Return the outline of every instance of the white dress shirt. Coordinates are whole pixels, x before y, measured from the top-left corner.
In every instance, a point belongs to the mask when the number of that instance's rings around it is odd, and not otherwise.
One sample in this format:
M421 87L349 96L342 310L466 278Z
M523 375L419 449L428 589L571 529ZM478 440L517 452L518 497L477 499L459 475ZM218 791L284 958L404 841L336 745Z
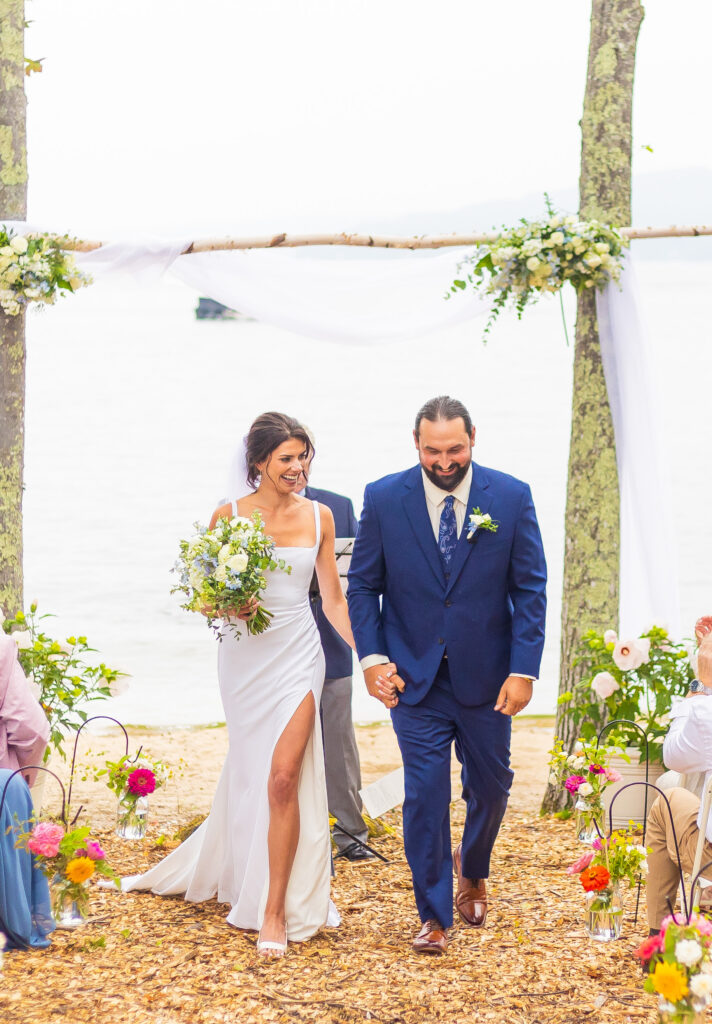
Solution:
M712 776L712 695L702 695L686 698L673 698L673 705L670 713L671 723L663 745L663 759L666 767L682 774L704 773L704 789ZM712 843L712 821L702 823L702 802L698 817L698 828L705 828L707 840Z
M455 513L457 528L457 537L460 537L468 511L468 504L472 481L472 465L470 465L466 474L453 491L446 491L434 484L421 468L422 477L426 500L427 509L436 542L439 541L440 518L444 509L445 500L449 495L455 498L453 505ZM363 657L360 661L361 669L365 670L375 665L388 663L390 659L383 654L372 654ZM518 673L510 673L534 681L535 677Z

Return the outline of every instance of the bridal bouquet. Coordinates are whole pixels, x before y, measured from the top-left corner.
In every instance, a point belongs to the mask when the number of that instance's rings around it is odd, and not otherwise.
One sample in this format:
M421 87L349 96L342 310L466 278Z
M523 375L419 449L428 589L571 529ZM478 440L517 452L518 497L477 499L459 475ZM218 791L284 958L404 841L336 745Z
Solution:
M220 519L211 531L195 522L196 533L191 539L180 541L180 555L173 571L179 575L180 583L170 591L183 593L187 599L180 607L205 614L211 627L216 619L224 620L236 614L238 610L254 600L259 602L260 594L267 586L265 571L280 569L289 573L291 569L283 559L274 558L275 543L266 533L259 513L255 512L251 518L237 517L230 520ZM258 602L256 611L244 624L249 634L259 634L270 625L271 613ZM230 622L229 626L238 638L240 633L236 623Z

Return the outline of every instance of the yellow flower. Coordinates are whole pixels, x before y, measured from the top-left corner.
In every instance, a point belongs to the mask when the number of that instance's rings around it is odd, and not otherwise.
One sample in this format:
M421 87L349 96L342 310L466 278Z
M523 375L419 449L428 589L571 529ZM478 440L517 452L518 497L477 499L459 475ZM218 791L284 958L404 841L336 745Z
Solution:
M88 857L78 857L70 861L67 865L65 873L67 878L72 882L79 884L84 882L94 874L94 862Z
M675 1003L687 996L689 992L686 975L678 966L661 961L657 964L652 977L653 988L669 1002Z

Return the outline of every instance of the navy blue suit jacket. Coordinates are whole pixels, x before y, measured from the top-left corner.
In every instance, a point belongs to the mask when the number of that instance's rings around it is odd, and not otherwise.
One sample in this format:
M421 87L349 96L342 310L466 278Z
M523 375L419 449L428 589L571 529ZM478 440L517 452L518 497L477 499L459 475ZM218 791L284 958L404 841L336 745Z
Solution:
M351 676L353 671L353 657L352 650L331 625L324 614L320 596L314 600L312 605L319 631L326 662L325 678L332 679ZM328 491L307 486L304 491L304 496L308 499L320 502L330 509L334 517L335 527L335 536L339 538L355 536L358 525L351 500L344 496Z
M529 486L511 476L474 464L466 520L446 576L428 513L420 466L389 476L367 486L349 574L348 603L359 658L378 653L390 657L407 685L400 699L406 704L417 704L429 691L446 650L454 696L466 707L495 701L504 680L512 671L538 677L544 641L546 567L540 533ZM496 532L476 531L473 543L467 541L468 517L477 506L499 524Z

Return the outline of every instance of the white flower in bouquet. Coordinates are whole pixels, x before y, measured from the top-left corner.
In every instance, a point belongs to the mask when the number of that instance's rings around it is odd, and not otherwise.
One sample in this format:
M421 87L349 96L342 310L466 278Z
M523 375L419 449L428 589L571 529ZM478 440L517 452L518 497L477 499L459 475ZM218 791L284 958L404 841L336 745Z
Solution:
M15 253L23 255L27 252L29 243L25 237L21 236L15 236L10 241L10 247Z
M701 946L696 940L684 939L677 942L675 948L675 958L685 966L690 967L697 963L703 957L703 950Z
M591 683L592 688L600 698L604 699L610 696L616 691L620 689L618 682L611 673L603 671L596 674Z
M229 557L226 563L227 567L237 573L241 573L244 572L248 565L249 559L246 552L242 551Z
M604 632L604 642L607 644L613 643L614 644L617 642L618 638L617 634L615 630L609 629Z
M578 794L584 797L589 796L593 794L594 790L593 786L589 782L584 782L579 786L578 790Z

